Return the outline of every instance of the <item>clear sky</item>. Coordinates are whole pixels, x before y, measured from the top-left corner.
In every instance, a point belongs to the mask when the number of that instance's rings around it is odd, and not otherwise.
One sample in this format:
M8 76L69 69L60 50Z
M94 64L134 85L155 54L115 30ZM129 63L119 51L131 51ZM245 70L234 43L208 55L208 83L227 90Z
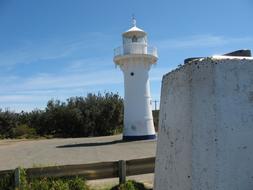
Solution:
M131 17L133 13L137 20L137 26L148 32L149 44L158 47L159 59L158 64L150 70L151 91L153 100L160 100L160 89L162 76L182 63L185 58L197 56L206 56L224 53L239 49L253 49L253 0L141 0L5 0L0 0L0 108L6 108L17 111L29 111L37 108L41 109L45 108L47 101L51 99L59 99L63 101L72 96L84 96L89 92L102 92L106 91L117 92L122 96L124 95L123 76L119 68L115 68L113 61L113 49L121 45L121 33L131 27Z

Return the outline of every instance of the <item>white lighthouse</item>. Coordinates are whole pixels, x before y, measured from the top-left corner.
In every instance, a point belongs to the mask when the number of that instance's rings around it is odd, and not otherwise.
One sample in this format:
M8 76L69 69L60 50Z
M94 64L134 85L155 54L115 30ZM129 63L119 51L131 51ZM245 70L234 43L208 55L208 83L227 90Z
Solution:
M134 140L155 139L156 137L153 120L152 111L152 102L150 92L149 75L149 71L152 65L156 63L158 58L157 53L157 49L153 47L148 46L147 38L147 34L142 30L136 26L136 21L133 17L133 27L127 31L122 34L123 42L123 46L119 47L114 50L114 60L115 64L119 66L123 72L124 76L124 86L125 90L124 99L124 119L123 140Z

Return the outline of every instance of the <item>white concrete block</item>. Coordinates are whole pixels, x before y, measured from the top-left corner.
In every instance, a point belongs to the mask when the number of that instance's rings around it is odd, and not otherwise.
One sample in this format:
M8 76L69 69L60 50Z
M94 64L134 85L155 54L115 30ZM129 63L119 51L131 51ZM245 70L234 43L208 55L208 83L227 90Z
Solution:
M155 190L253 190L253 60L250 58L239 58L228 57L224 58L220 57L214 57L190 62L176 70L169 73L163 77L161 94L160 113L160 123L158 137L155 176Z

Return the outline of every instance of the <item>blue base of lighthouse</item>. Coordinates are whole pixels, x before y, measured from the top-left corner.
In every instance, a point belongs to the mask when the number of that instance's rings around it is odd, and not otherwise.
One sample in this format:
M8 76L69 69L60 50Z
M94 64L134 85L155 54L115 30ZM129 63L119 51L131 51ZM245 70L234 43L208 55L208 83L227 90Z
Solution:
M156 135L144 135L142 136L123 136L123 140L126 141L134 141L143 140L147 140L156 139Z

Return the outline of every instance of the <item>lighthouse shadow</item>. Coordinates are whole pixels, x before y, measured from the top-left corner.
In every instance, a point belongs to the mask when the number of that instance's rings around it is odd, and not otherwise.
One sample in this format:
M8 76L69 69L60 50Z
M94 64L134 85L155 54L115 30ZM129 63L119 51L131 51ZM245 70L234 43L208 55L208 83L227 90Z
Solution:
M71 144L56 146L56 148L68 148L83 147L88 147L103 146L112 145L114 144L125 143L128 141L118 140L113 140L115 141L101 142L97 142L85 143Z

